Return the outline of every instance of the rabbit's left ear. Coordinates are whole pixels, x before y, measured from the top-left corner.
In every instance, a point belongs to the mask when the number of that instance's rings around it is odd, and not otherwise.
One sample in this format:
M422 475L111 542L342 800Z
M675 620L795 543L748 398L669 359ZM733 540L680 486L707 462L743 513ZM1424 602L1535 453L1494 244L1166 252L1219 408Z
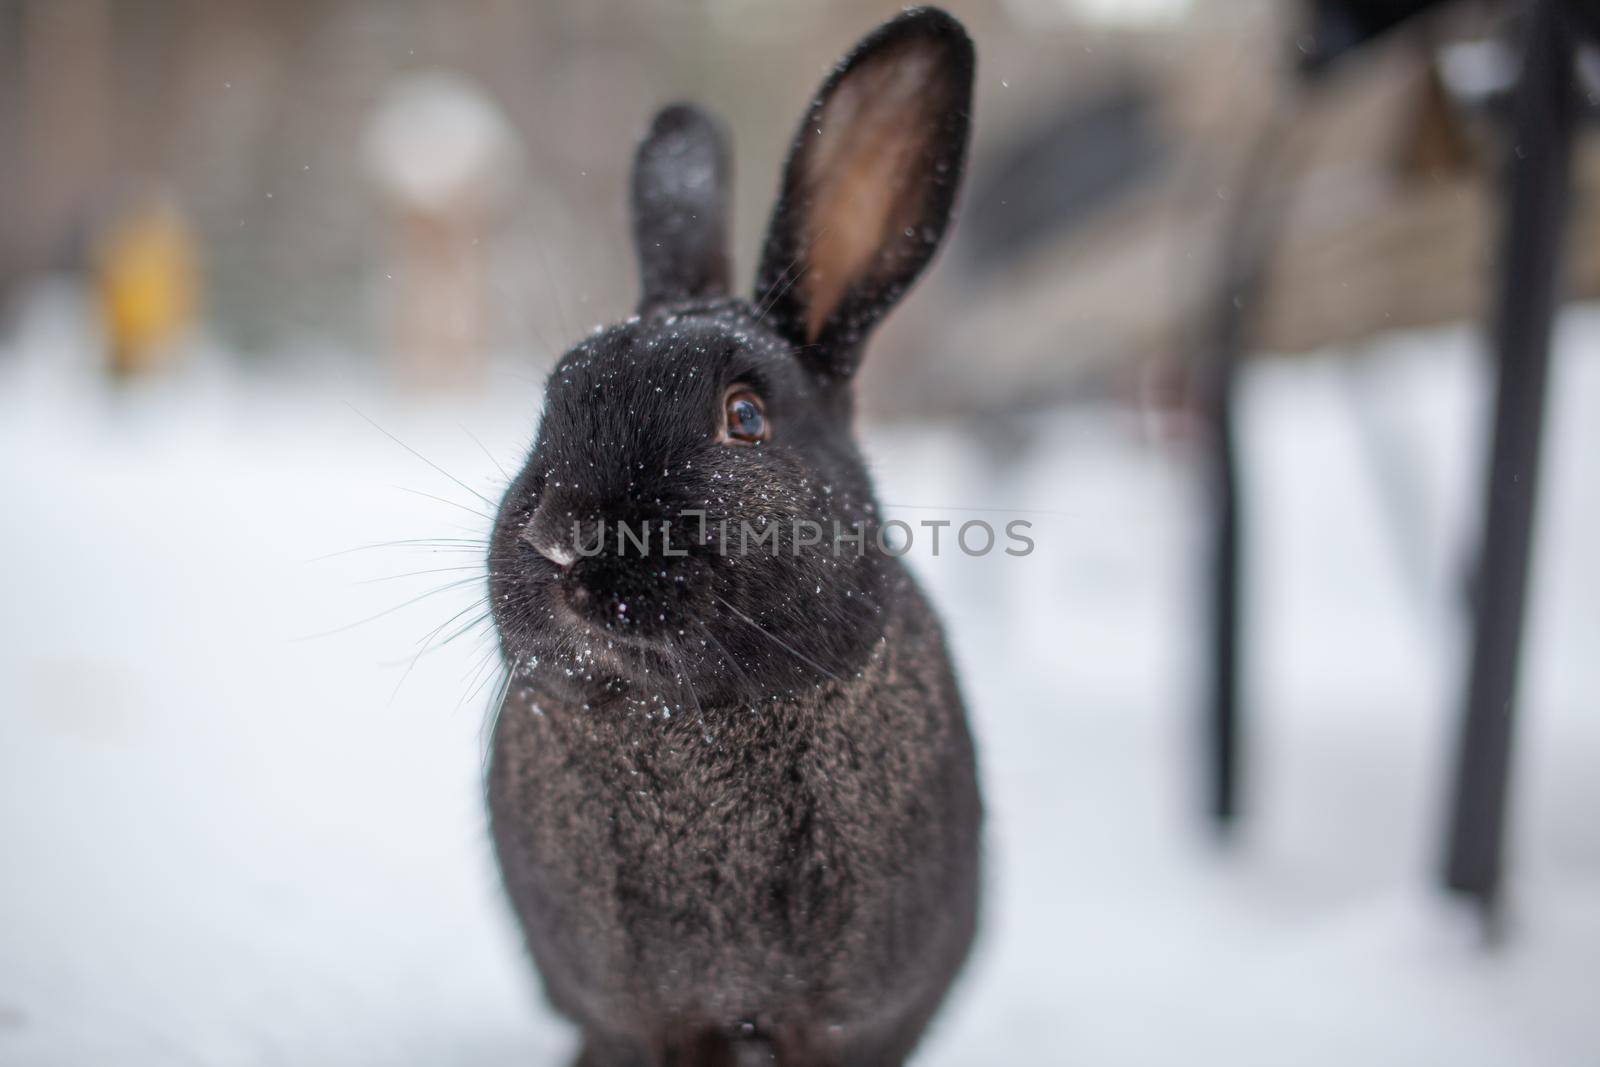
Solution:
M919 7L890 20L864 39L825 82L803 121L790 150L755 285L755 306L777 330L805 348L804 356L827 375L842 378L854 373L863 341L929 263L946 230L965 159L975 60L972 43L958 21L938 9Z
M680 104L667 107L655 117L635 156L632 180L632 221L641 279L640 311L676 301L725 295L728 291L729 266L726 231L730 167L726 139L718 120L694 105Z

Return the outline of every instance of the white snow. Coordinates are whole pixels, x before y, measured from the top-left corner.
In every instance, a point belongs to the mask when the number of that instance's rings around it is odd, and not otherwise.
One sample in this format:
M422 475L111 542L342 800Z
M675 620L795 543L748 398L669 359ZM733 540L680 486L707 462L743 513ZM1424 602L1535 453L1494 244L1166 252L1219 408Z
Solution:
M1199 816L1196 735L1203 642L1201 493L1194 463L1113 411L1066 411L1020 418L1021 445L937 426L895 428L869 441L883 496L909 522L944 507L1031 509L1038 550L1028 558L914 555L952 632L980 740L990 805L990 895L978 954L918 1064L1559 1065L1600 1062L1600 776L1600 674L1599 453L1600 309L1565 316L1556 369L1518 760L1509 941L1495 952L1478 946L1467 918L1432 889L1461 670L1461 578L1475 528L1486 378L1472 333L1458 328L1388 339L1357 356L1253 364L1243 409L1250 504L1250 818L1235 848L1216 848ZM0 1061L9 1064L556 1064L571 1054L572 1037L543 1005L498 893L479 796L486 638L480 629L408 666L420 640L479 595L469 584L327 635L473 572L474 545L400 546L331 554L380 541L480 537L487 505L373 428L369 419L491 500L502 477L480 446L513 469L534 428L538 372L511 368L482 395L424 398L338 377L246 378L214 369L112 395L82 369L81 337L27 323L0 358L0 550L8 565L0 622Z

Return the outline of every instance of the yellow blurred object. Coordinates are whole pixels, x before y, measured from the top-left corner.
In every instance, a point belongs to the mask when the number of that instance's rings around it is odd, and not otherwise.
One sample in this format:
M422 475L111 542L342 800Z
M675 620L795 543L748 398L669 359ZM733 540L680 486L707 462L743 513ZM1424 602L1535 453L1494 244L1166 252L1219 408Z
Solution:
M176 341L193 320L196 302L195 244L190 230L178 210L170 202L147 203L118 218L105 235L96 258L100 309L108 342L111 371L121 377L149 372L172 358Z

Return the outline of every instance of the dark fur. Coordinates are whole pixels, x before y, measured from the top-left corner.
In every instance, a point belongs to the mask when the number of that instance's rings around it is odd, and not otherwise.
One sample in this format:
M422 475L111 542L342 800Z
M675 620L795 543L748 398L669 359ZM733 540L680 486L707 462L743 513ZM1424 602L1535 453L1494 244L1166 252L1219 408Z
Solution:
M644 289L640 317L592 336L564 357L550 378L538 442L500 507L489 556L493 613L511 678L495 724L488 787L493 836L506 884L553 1004L583 1028L588 1067L776 1063L792 1067L900 1064L908 1055L966 957L977 912L980 803L965 716L937 621L906 571L872 543L878 509L851 431L850 378L867 333L924 268L945 228L964 156L972 66L970 41L948 15L926 9L905 13L868 37L827 82L797 134L753 303L727 296L727 152L717 123L682 104L660 114L635 159L634 224ZM814 127L839 120L825 108L859 71L894 72L902 55L926 82L908 145L917 165L896 169L892 203L917 205L912 236L895 227L835 285L810 286L804 233L827 232L803 183ZM784 524L779 553L719 551L718 521L785 524L795 517L869 531L864 552L813 546L795 553ZM689 509L704 510L711 537L681 522L670 541L684 556L618 554L615 543L591 558L556 552L605 522L660 523ZM773 438L757 446L718 443L721 397L733 382L751 386L764 398Z

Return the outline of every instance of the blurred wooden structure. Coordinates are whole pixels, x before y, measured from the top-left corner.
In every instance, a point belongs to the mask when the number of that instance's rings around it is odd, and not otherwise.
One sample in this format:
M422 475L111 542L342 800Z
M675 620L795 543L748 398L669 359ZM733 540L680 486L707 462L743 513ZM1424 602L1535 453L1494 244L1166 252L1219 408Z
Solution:
M1494 931L1501 901L1512 744L1553 319L1565 292L1565 250L1569 245L1573 153L1579 121L1578 6L1573 0L1523 0L1515 6L1517 47L1509 113L1499 142L1504 171L1494 218L1498 240L1490 333L1498 369L1493 443L1484 494L1484 528L1475 577L1473 636L1452 792L1443 879L1446 888L1474 899ZM1233 407L1238 362L1252 342L1288 201L1296 197L1294 168L1282 165L1297 136L1300 108L1285 108L1246 161L1243 198L1225 228L1213 301L1215 319L1199 377L1213 443L1209 452L1215 511L1212 540L1212 680L1206 708L1209 812L1223 829L1237 816L1241 752L1240 696L1241 570L1248 558L1242 546ZM1428 162L1466 155L1454 138L1415 139L1413 158ZM1354 0L1317 0L1318 14L1365 11L1371 6ZM1318 72L1342 54L1369 44L1368 35L1340 41L1341 54L1319 56ZM1416 11L1447 4L1445 0L1412 3ZM1443 254L1461 254L1460 245L1442 241ZM1396 24L1385 20L1374 33Z
M1288 70L1302 26L1299 4L1242 4L1225 18L1220 5L1201 5L1194 24L1134 39L1113 55L1079 54L1065 100L1034 96L1022 110L976 127L983 138L953 262L932 277L927 299L952 313L894 334L896 367L881 378L912 385L891 401L910 410L998 410L1107 392L1131 397L1150 370L1186 366L1196 338L1210 329L1215 275L1211 244L1244 189L1253 147L1292 89ZM1324 89L1296 104L1292 129L1285 130L1280 165L1294 174L1280 230L1265 270L1250 341L1256 351L1289 354L1358 343L1378 332L1477 318L1492 299L1498 231L1493 219L1502 150L1495 120L1504 98L1471 103L1446 88L1446 72L1456 51L1492 64L1491 42L1504 40L1503 7L1465 4L1432 15L1330 70ZM1075 107L1098 91L1132 80L1154 96L1155 123L1166 140L1165 159L1070 223L1032 239L1024 255L977 265L961 242L983 238L964 229L981 218L980 197L992 167L1050 128L1052 107ZM1591 138L1575 145L1568 291L1573 298L1600 298L1600 144ZM985 62L1034 79L1037 59L1011 45ZM931 349L938 373L912 373L911 360L927 360ZM980 374L971 371L972 352L986 353ZM1035 219L1034 229L1050 229L1052 219ZM1079 154L1101 150L1085 141ZM979 106L996 107L992 92Z
M899 6L898 0L642 6L619 0L537 6L469 0L446 7L365 0L156 0L133 6L101 0L0 0L0 147L0 290L43 271L86 270L95 220L129 188L152 182L175 192L205 253L209 324L222 342L246 352L302 348L309 337L362 353L388 346L395 205L373 185L357 147L388 86L418 71L453 70L483 86L525 150L526 169L480 246L491 312L478 323L486 347L553 355L594 323L628 311L634 296L623 209L629 147L659 104L689 96L711 103L733 127L737 158L734 237L746 270L768 213L791 117L839 46ZM893 413L984 412L1076 400L1088 389L1131 396L1151 364L1180 365L1209 317L1209 242L1237 192L1237 163L1269 120L1296 40L1299 5L1270 0L1194 0L1186 15L1129 29L1084 22L1070 3L944 0L980 41L973 173L951 249L883 330L864 373L865 407ZM1301 115L1295 162L1301 176L1267 279L1258 345L1281 353L1361 340L1375 331L1471 317L1487 297L1494 236L1486 220L1496 156L1485 120L1440 91L1436 42L1489 37L1496 27L1469 4L1419 42L1400 42L1352 60L1359 70ZM1032 235L1014 255L983 255L990 179L1031 147L1068 166L1089 167L1096 144L1074 142L1073 114L1124 94L1136 87L1154 154L1112 181L1086 184L1079 209L1010 198L1004 232ZM1600 150L1578 146L1571 291L1600 296Z
M419 385L461 384L479 379L491 344L491 263L483 241L499 223L521 168L517 141L499 108L480 86L459 75L432 72L405 76L389 86L365 133L367 169L389 209L388 255L393 269L386 273L382 304L400 378Z

